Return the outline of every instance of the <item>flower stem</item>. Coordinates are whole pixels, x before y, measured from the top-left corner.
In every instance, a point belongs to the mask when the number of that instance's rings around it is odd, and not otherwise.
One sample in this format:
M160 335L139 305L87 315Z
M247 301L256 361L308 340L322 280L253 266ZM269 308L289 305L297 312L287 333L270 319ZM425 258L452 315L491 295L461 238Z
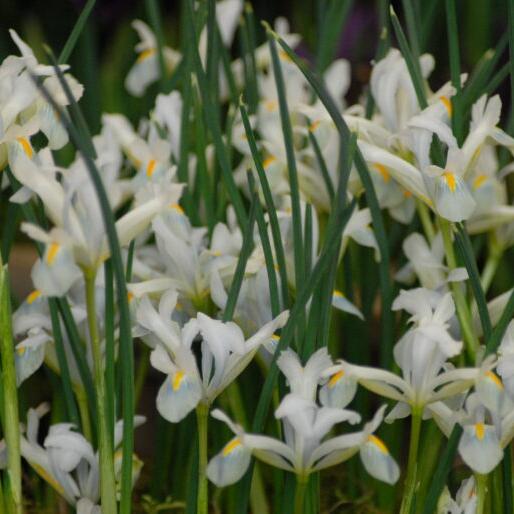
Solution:
M89 332L94 370L94 378L96 393L98 420L99 453L100 459L100 487L102 511L111 514L116 514L117 510L115 493L116 489L115 480L112 441L110 435L111 429L108 425L109 416L107 411L105 377L103 363L103 359L97 325L95 297L95 285L96 271L84 270L86 294L86 302Z
M503 248L493 242L491 244L489 253L485 264L483 270L481 278L481 284L485 294L487 292L491 284L497 269L503 253Z
M410 514L412 501L416 487L416 483L418 462L418 454L421 426L423 409L418 407L412 407L411 428L409 450L407 470L404 488L404 493L401 507L400 514Z
M476 514L484 514L484 509L485 501L487 493L487 475L479 474L475 474L475 479L477 487L477 499Z
M2 370L1 374L3 397L3 427L7 451L6 496L6 502L7 512L14 514L22 514L22 503L20 439L18 400L15 365L14 344L12 334L12 325L9 278L6 264L0 268L0 350Z
M306 489L308 481L308 476L304 475L297 475L296 487L295 498L295 505L294 514L304 514L305 510L305 497Z
M467 303L464 292L459 283L451 282L451 288L462 333L463 338L466 346L466 350L471 361L474 362L474 357L479 346L479 342L475 333L472 320L471 312ZM439 217L439 223L442 234L447 264L451 270L457 268L457 262L454 250L452 238L452 232L451 223Z
M208 514L208 485L206 473L207 463L208 439L208 420L209 406L200 403L196 409L198 434L199 454L198 479L197 513L198 514Z
M83 387L82 386L78 386L74 388L81 419L82 429L83 434L87 440L92 441L91 420L88 407L88 403L87 396Z
M427 236L429 242L432 243L435 237L435 231L432 222L430 218L430 214L429 210L425 204L418 199L416 202L416 208L426 236Z

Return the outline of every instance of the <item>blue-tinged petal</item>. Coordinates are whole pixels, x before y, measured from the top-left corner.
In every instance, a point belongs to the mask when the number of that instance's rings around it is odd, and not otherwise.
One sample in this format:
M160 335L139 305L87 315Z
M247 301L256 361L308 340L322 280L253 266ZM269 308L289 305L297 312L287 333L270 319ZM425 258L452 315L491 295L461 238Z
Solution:
M393 484L397 482L400 472L397 464L390 454L385 444L377 437L373 435L369 435L366 441L360 448L360 458L367 472L374 477L389 484Z
M458 449L461 456L465 463L474 471L481 474L488 474L498 465L504 455L495 429L493 426L482 423L477 423L470 426L465 426L459 444Z
M356 316L360 318L360 319L364 319L364 317L360 310L351 302L346 298L342 292L338 290L334 290L332 297L332 306L342 311Z
M476 207L476 203L465 182L456 174L446 170L437 180L435 194L435 206L438 213L444 218L450 221L457 222L465 220L471 217Z
M157 397L157 408L160 414L166 419L171 422L180 422L189 412L195 408L202 397L202 387L197 378L189 375L179 369L167 378L159 390Z
M337 408L345 408L353 399L357 390L357 380L342 369L331 375L327 383L322 386L319 394L320 402L323 406Z
M235 483L244 475L249 465L251 457L251 450L245 447L239 437L235 437L210 461L207 467L207 475L210 481L219 487L221 487Z

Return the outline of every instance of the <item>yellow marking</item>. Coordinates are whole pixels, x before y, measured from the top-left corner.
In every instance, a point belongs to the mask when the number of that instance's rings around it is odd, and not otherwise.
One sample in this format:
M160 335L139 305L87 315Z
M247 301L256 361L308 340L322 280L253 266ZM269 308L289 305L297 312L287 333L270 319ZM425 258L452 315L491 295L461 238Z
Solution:
M59 244L54 242L50 244L47 254L46 258L47 262L50 266L54 264L55 260L60 249L60 245Z
M220 251L216 250L217 251L213 251L211 252L213 256L218 257L222 255Z
M170 208L174 210L178 213L182 215L184 215L184 211L180 205L176 203L172 204L170 204Z
M62 486L55 480L49 474L42 466L33 462L29 461L30 464L36 472L54 488L59 494L64 495L64 490Z
M375 163L373 166L380 174L385 182L388 183L390 180L390 174L385 166L381 164Z
M454 193L456 189L456 179L454 173L448 172L444 172L442 175L449 189L452 193Z
M31 304L38 299L41 295L41 291L37 289L36 289L29 294L26 301L27 301L28 304Z
M141 52L138 57L136 62L140 63L141 62L142 62L150 57L155 54L156 50L155 48L149 48L151 49L147 49Z
M477 423L474 425L475 433L475 434L478 440L482 440L484 438L485 434L485 427L483 423Z
M177 371L174 375L172 381L172 387L174 391L176 391L180 389L182 381L184 380L185 374L183 371Z
M340 298L344 298L345 297L343 293L339 290L334 290L333 292L333 296Z
M269 167L272 163L276 161L276 157L272 155L270 155L264 160L263 165L263 166L265 169Z
M237 437L233 439L223 448L222 453L223 457L227 457L229 455L242 444L239 438L238 439Z
M328 383L328 387L331 388L335 387L339 381L343 378L345 373L343 372L345 371L341 370L340 371L334 374L330 379Z
M501 380L495 373L491 371L487 371L485 374L485 376L493 382L499 389L503 390L504 388L503 384Z
M30 160L33 156L33 150L27 138L23 137L18 137L16 138L20 145L22 146L23 150Z
M277 110L278 104L279 103L275 100L266 100L264 103L264 105L265 109L269 112L273 112Z
M369 442L378 448L379 451L384 454L388 456L389 452L386 446L381 439L373 435L369 435L371 436L368 436L368 442Z
M277 343L280 339L280 337L278 335L274 334L273 334L271 338L273 341L277 341Z
M405 190L403 191L403 195L405 198L409 198L412 197L412 192L408 191L409 190Z
M473 181L473 189L476 190L479 188L486 182L488 178L487 176L482 174L483 175L478 175Z
M148 163L146 169L146 174L149 179L153 174L155 170L156 165L156 161L155 159L151 159Z
M441 96L439 99L443 104L447 112L449 117L453 116L452 115L452 104L449 98L445 96Z
M321 122L319 121L321 120L316 120L310 124L309 129L310 132L314 132L319 126Z
M20 357L24 355L26 351L26 347L25 346L21 346L21 347L16 348L16 352Z
M128 291L127 293L127 297L129 304L134 298L134 294L130 291Z
M283 50L279 50L279 56L281 60L288 62L292 62L292 61L288 54Z

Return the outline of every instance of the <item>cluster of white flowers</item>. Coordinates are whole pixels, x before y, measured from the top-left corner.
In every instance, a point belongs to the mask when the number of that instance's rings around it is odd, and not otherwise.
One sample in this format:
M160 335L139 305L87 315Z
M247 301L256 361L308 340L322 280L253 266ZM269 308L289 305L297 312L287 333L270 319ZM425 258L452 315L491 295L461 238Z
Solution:
M305 362L290 348L275 357L290 390L276 406L275 417L282 422L283 440L248 432L217 408L211 416L227 424L235 436L208 464L206 475L217 487L234 483L244 475L253 456L268 464L296 474L304 482L311 473L339 464L358 453L367 473L389 484L397 483L401 471L383 442L375 434L381 423L412 416L413 422L431 418L447 437L457 423L464 429L457 450L471 471L484 476L495 469L514 436L514 321L509 326L497 354L486 356L482 347L465 344L456 292L464 295L469 273L448 260L447 244L452 245L454 223L463 223L469 234L486 234L503 251L514 243L514 205L509 205L505 180L513 165L499 169L498 148L514 152L514 140L498 126L502 106L499 96L482 96L472 105L469 132L460 146L452 131L453 86L448 82L432 93L427 87L428 106L422 111L404 58L395 48L371 68L370 88L376 111L369 120L365 115L364 100L349 106L344 98L350 84L350 65L342 58L331 63L322 78L350 130L357 135L357 147L368 167L380 206L394 221L407 227L420 212L426 233L410 232L402 244L407 263L396 271L395 281L413 288L400 291L391 308L411 316L393 351L396 371L354 364L319 348ZM224 206L225 222L206 219L205 198L193 206L206 225L195 224L180 204L184 190L194 191L201 165L213 177L216 153L209 143L200 163L198 152L181 155L183 99L178 91L158 95L151 113L135 129L123 114L103 114L101 132L93 138L94 156L112 211L117 213L116 231L127 262L130 258L132 274L127 285L133 334L150 348L150 364L166 377L156 396L156 409L167 420L176 424L197 408L209 411L214 402L257 356L266 373L290 315L286 305L272 315L270 284L262 236L256 229L231 322L223 318L245 238L232 206ZM70 104L54 67L39 64L29 47L11 30L22 56L8 56L0 66L0 168L9 165L12 183L3 173L2 188L21 184L10 200L24 205L38 198L51 227L23 222L22 231L44 246L31 272L35 288L13 315L18 386L45 364L60 374L48 298L67 297L89 367L94 367L90 316L94 316L103 353L106 347L104 262L111 257L99 201L81 154L67 168L55 164L52 152L69 142L63 124L36 85L38 79L62 108ZM338 185L340 136L322 101L316 100L302 72L284 51L278 52L293 135L303 226L311 205L311 265L318 261L327 216L334 207L329 185ZM42 447L38 441L39 418L49 409L45 404L28 411L26 431L21 440L21 455L58 493L84 513L100 512L99 456L90 442L69 423L52 425ZM270 49L266 43L255 51L259 103L250 117L276 210L285 259L289 291L294 299L302 288L295 273L295 249L290 174ZM166 71L173 73L183 56L168 46L158 50L155 35L143 21L132 23L140 38L137 60L124 81L128 92L139 97L160 78L159 51ZM254 198L247 181L247 171L256 169L241 115L231 105L230 151L234 154L234 181L244 195ZM381 259L369 209L360 201L344 228L335 265L341 262L350 243L373 249L376 261ZM385 404L361 429L341 435L332 431L337 423L359 424L362 416L348 408L360 386L397 404L387 413ZM222 44L231 46L243 6L239 0L223 0L215 5ZM477 505L475 479L469 478L462 485L454 501L446 491L439 503L440 512L474 513ZM64 324L61 335L73 387L85 390ZM331 306L363 320L362 310L334 288ZM301 36L289 32L287 20L277 19L274 30L291 48L299 44ZM355 167L351 169L346 197L359 200L364 188ZM244 89L245 63L239 58L230 64L237 88ZM91 313L86 301L86 276L95 277L95 312ZM421 55L418 63L425 81L435 66L433 56ZM488 304L493 323L509 297L506 293ZM69 74L63 74L76 102L84 88ZM445 163L432 164L431 148L435 139L446 156ZM207 29L200 34L199 53L202 63L207 59ZM220 67L220 98L228 102L228 82ZM187 181L180 183L176 167L185 161ZM114 449L120 445L122 428L119 422L114 429ZM34 141L39 131L47 138L46 146ZM134 456L134 481L142 463ZM273 241L271 221L266 216L265 227ZM266 206L260 184L256 197Z

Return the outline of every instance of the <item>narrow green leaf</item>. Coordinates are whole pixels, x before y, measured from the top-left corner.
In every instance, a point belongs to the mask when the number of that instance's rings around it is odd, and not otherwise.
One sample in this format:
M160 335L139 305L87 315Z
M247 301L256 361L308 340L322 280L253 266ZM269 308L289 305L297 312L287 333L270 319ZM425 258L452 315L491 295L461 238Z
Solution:
M415 58L409 46L405 35L395 12L391 6L390 11L390 19L402 54L405 60L409 73L411 77L418 101L418 102L422 110L428 106L426 98L426 92L425 83L421 71L419 60Z
M293 246L296 289L304 278L304 252L302 222L299 185L294 147L293 134L289 111L287 102L285 85L281 65L276 47L276 43L272 36L268 34L268 40L272 59L273 69L279 104L282 131L286 153L291 202L293 231Z
M321 32L318 36L318 47L316 59L316 68L318 72L323 72L332 61L335 55L339 41L353 4L353 0L330 0L328 8L323 18L321 28Z
M277 214L272 195L257 145L254 133L249 121L248 114L244 105L240 102L240 110L246 134L254 162L256 167L266 206L269 217L269 220L277 262L279 275L281 279L282 296L284 306L289 306L288 282L285 255Z
M447 28L451 78L452 84L457 93L452 98L452 124L453 132L459 145L461 145L464 137L463 116L461 105L461 71L457 19L455 0L445 0Z
M421 53L419 39L419 29L418 25L419 15L416 10L415 0L402 0L402 6L407 27L408 38L410 46L414 59L419 59Z
M1 371L3 399L3 429L6 447L8 450L6 471L7 475L8 493L6 500L9 510L13 514L22 514L22 478L20 444L20 427L18 401L18 392L16 380L14 345L12 329L12 320L8 266L0 262L0 343Z
M109 258L104 264L105 302L105 316L104 327L105 349L105 366L106 400L109 419L109 425L114 431L114 425L116 421L116 391L115 368L115 334L114 317L115 309L114 288L112 264ZM113 438L114 434L112 430L111 437Z
M63 392L68 420L77 426L80 426L80 420L77 408L73 394L73 390L68 363L65 351L61 328L56 300L49 297L49 305L53 337L59 368Z
M492 326L487 307L487 303L485 295L481 285L480 276L469 237L464 227L460 225L456 234L456 242L465 264L469 277L471 286L477 305L485 340L488 341L492 333Z
M96 191L103 217L113 265L117 288L118 298L120 337L120 355L123 380L123 440L122 444L123 452L121 480L121 492L120 513L125 514L131 513L132 503L132 481L134 414L133 389L134 385L133 356L133 347L131 333L130 315L125 278L125 272L113 214L100 174L86 144L66 114L55 101L43 85L34 80L42 95L58 114L68 133L73 144L82 155L85 164ZM67 83L58 67L54 65L54 69L71 105L76 105Z
M309 141L314 151L318 165L320 169L329 197L332 201L335 193L333 184L324 158L317 140L310 129L308 134L309 138Z
M231 320L233 317L239 294L244 277L246 265L252 251L254 245L253 238L253 233L255 218L256 201L254 197L250 210L248 221L243 234L243 241L231 286L229 291L226 305L224 310L223 319L225 321Z
M381 340L381 366L388 368L392 360L392 347L394 327L394 320L391 309L392 299L392 287L389 272L390 262L388 242L381 211L367 165L358 147L355 156L355 163L359 177L364 187L367 201L371 213L372 221L380 253L380 280L382 296ZM339 133L346 147L350 139L350 132L338 108L320 81L297 56L294 52L278 35L274 34L277 40L287 54L300 69L322 102L334 122ZM346 191L347 175L344 179L344 189Z
M239 191L235 183L229 158L227 149L223 140L220 120L217 115L213 100L208 89L208 84L206 75L202 65L197 46L196 29L194 25L194 14L192 0L185 0L189 29L188 33L189 37L188 42L192 55L195 70L205 113L206 122L212 137L217 157L222 173L223 180L228 194L233 205L239 225L242 227L246 226L246 214Z
M434 514L441 494L446 484L449 473L453 464L454 458L456 454L459 441L463 431L462 427L457 422L454 426L444 451L440 459L436 469L433 475L432 481L427 493L422 514Z
M67 62L83 30L94 7L97 0L88 0L85 5L80 14L58 58L58 62L62 64Z

